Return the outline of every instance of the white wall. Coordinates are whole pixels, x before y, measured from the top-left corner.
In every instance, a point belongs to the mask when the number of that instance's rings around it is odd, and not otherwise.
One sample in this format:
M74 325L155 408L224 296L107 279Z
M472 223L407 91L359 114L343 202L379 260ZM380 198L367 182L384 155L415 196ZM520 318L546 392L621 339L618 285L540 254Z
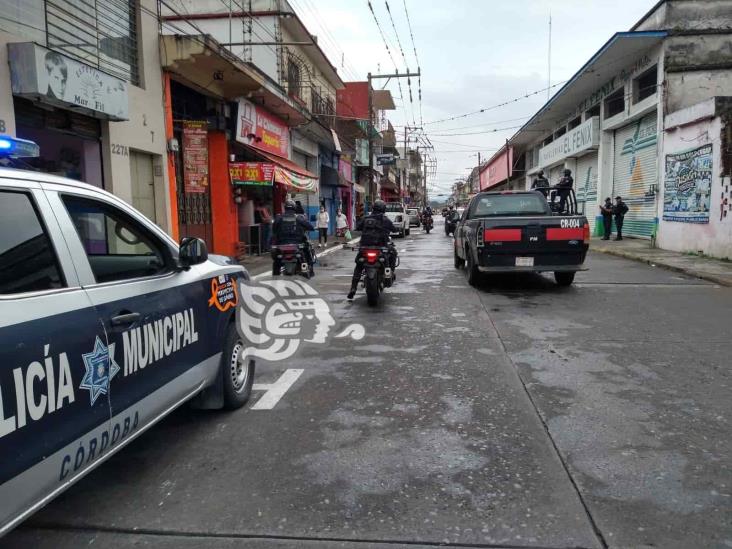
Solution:
M732 259L732 213L720 220L722 186L721 141L722 122L720 117L698 121L677 129L669 129L665 130L662 159L668 154L694 149L708 143L713 144L713 159L712 182L710 197L710 214L709 223L701 224L663 221L663 186L665 182L665 174L663 170L660 174L662 181L658 214L660 222L657 240L657 246L664 249L682 252L700 252L715 257Z

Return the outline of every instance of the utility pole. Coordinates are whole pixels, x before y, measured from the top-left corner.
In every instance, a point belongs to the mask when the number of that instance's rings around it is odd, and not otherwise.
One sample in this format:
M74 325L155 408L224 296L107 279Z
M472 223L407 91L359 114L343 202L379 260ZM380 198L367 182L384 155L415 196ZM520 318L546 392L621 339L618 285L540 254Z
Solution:
M374 125L373 116L373 98L372 81L376 79L386 79L387 83L392 78L400 78L421 77L421 69L415 73L401 73L397 72L393 74L373 75L370 71L368 74L368 107L369 111L368 116L368 144L369 166L369 194L371 198L371 204L375 200L376 188L373 178L373 129Z
M411 126L405 125L404 132L404 155L406 162L404 172L404 176L401 182L407 182L408 187L409 170L410 166L409 167L410 161L409 156L407 148L408 144L408 132L413 131L421 130L423 127Z
M507 185L510 185L511 165L510 166L509 144L509 140L507 137L506 142L506 156L507 178Z
M478 159L478 166L477 175L478 179L477 192L480 192L480 185L481 157L480 152L477 153Z

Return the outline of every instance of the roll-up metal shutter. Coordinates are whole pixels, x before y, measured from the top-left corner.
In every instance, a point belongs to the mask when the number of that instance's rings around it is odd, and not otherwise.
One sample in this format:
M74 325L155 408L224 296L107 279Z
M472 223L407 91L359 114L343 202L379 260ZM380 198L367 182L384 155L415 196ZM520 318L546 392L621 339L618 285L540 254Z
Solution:
M561 178L563 173L564 167L564 163L558 165L551 168L548 174L545 173L549 180L550 185L553 186L557 184Z
M578 157L574 184L577 200L578 211L586 216L590 225L591 233L594 232L596 217L599 213L597 192L598 174L598 152L591 152L579 158Z
M613 197L621 195L630 209L625 218L624 233L630 236L650 238L654 232L656 212L655 194L651 192L652 186L658 184L657 120L656 112L615 131L613 185Z

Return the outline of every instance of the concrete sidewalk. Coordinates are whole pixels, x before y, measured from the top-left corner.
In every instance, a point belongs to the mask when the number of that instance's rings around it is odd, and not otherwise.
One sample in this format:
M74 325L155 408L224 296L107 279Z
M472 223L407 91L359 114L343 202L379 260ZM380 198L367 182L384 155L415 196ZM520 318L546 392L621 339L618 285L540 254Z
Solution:
M713 259L701 256L652 248L648 240L629 238L625 237L622 241L604 241L599 238L593 238L590 245L590 250L613 255L646 263L650 265L664 268L716 283L725 286L732 286L732 262Z

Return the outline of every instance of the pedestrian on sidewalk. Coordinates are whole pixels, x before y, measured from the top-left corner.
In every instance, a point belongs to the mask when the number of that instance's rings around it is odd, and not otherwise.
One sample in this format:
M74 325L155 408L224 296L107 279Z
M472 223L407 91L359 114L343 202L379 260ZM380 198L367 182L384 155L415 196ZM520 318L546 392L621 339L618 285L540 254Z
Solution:
M627 213L629 209L627 205L623 201L621 196L617 196L615 205L613 211L615 218L616 230L617 234L614 240L618 241L623 240L622 235L622 229L624 217Z
M316 227L318 229L319 235L318 247L327 246L327 237L329 225L329 217L328 213L325 209L325 205L321 205L320 210L317 216Z
M612 228L613 206L611 197L607 197L604 204L602 204L598 207L600 208L603 220L604 234L602 240L609 240Z
M344 244L346 240L345 238L348 227L348 221L347 217L339 207L336 214L336 234L338 238L344 238Z

